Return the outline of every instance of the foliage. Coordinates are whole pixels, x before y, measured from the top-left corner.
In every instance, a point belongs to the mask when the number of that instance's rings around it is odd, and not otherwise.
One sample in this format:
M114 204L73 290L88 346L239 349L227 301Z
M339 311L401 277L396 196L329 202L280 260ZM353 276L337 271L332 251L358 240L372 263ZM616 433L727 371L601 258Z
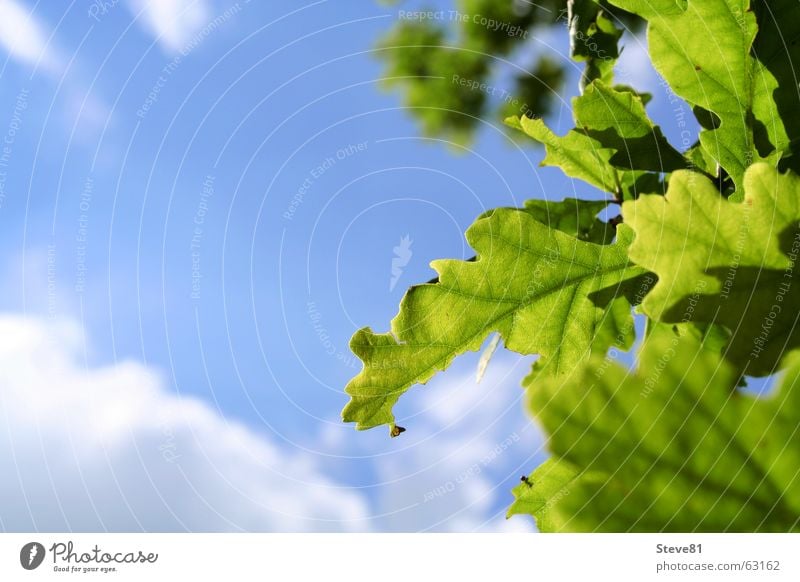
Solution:
M477 221L467 232L467 239L479 255L476 261L439 260L432 263L440 282L414 287L404 298L398 315L392 322L392 333L374 334L369 328L361 330L352 338L351 349L364 363L364 369L346 388L352 399L344 411L344 419L364 429L389 423L394 429L393 404L413 384L426 382L434 373L447 367L455 356L469 350L477 350L491 333L500 332L506 347L522 354L541 354L536 368L555 374L574 365L596 349L604 352L612 345L628 348L634 336L630 304L622 292L626 284L645 271L630 264L626 250L633 235L629 229L622 227L613 246L587 243L535 220L530 213L513 209L498 209Z
M743 532L800 530L800 451L796 443L800 414L800 365L790 366L779 391L768 399L742 395L736 388L739 372L716 351L704 349L693 336L680 337L667 326L652 335L640 352L638 370L634 375L615 363L607 364L601 356L595 356L566 377L548 379L529 392L532 410L550 435L554 460L534 471L528 482L517 487L512 513L529 512L555 530L601 531L732 531Z
M744 176L744 202L733 202L720 196L712 181L704 176L685 171L673 173L666 197L649 196L623 205L624 216L638 236L629 252L631 259L659 276L659 282L644 300L644 312L660 321L676 323L687 320L725 325L733 334L725 351L725 356L750 375L768 375L774 371L786 350L800 347L800 326L796 325L795 316L800 306L800 274L793 267L800 250L800 177L793 174L782 175L764 162L749 167ZM768 326L769 333L761 335L762 325Z
M551 111L566 74L565 67L546 53L541 44L534 42L535 36L545 29L564 30L571 23L576 27L572 52L575 58L586 63L587 78L607 78L618 55L616 42L623 29L636 29L642 21L605 3L575 3L564 0L540 0L536 2L520 2L516 0L457 0L450 9L426 10L414 5L407 9L408 2L390 2L397 7L398 23L380 42L377 53L385 65L384 79L387 87L400 89L408 107L426 135L439 136L461 143L467 142L481 119L500 119L513 115L543 117Z
M702 129L697 142L677 149L645 112L649 96L614 84L612 63L576 47L590 35L607 55L618 55L616 35L601 5L593 0L574 0L570 15L592 15L593 21L569 19L573 58L585 63L581 94L572 101L575 128L560 137L542 119L516 115L507 124L545 146L544 163L607 193L606 201L529 201L523 209L500 208L482 215L466 233L478 256L476 261L434 261L438 281L409 289L387 335L364 329L354 335L352 347L365 366L346 388L351 397L343 417L363 429L386 424L394 437L400 433L391 408L403 393L447 367L457 354L478 349L490 334L498 332L508 350L539 356L524 384L531 413L544 428L551 457L515 488L510 514L532 514L543 531L800 531L800 326L800 274L794 270L800 248L800 181L796 169L798 91L791 63L799 61L800 5L780 0L612 0L611 4L646 20L651 61L675 94L690 104ZM634 308L647 323L633 372L612 359L616 349L630 349L635 339ZM766 398L746 392L748 377L781 374L781 386ZM600 218L609 202L621 204L621 216L607 222Z

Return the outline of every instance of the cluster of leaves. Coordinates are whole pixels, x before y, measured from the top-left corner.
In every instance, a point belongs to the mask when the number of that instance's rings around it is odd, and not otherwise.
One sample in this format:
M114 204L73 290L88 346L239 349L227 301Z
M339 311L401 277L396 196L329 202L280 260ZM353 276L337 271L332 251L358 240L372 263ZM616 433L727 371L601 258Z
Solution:
M560 137L541 118L513 117L507 122L546 147L544 163L609 194L608 201L531 201L522 209L500 208L480 216L465 235L477 254L476 261L439 260L433 263L439 281L409 289L387 334L361 329L350 344L365 366L346 388L351 399L342 416L362 429L388 424L393 437L400 433L391 409L400 396L415 384L424 383L464 351L478 349L491 334L498 333L510 351L539 356L524 384L531 411L546 430L551 458L518 485L510 514L532 514L542 531L800 531L800 268L800 181L795 150L800 131L794 111L800 101L791 62L800 62L800 6L788 0L610 0L613 5L646 19L651 61L675 94L691 106L702 128L697 142L678 151L646 114L647 96L614 84L612 67L585 57L584 91L572 102L576 128ZM634 371L623 368L612 356L635 343L634 310L647 321ZM781 384L769 397L755 397L742 390L748 378L781 372ZM574 0L572 14L593 14L607 40L618 39L595 0ZM621 216L610 223L597 215L609 203L621 204Z
M463 144L469 139L479 120L497 114L502 117L513 115L545 116L555 104L566 73L561 63L543 54L542 47L531 42L535 34L548 27L564 28L570 21L578 27L573 32L577 42L572 45L574 58L587 62L589 75L609 75L614 59L618 58L617 43L620 33L612 23L612 18L636 29L642 20L605 2L577 4L566 0L541 0L535 3L516 0L459 0L448 10L422 11L418 18L404 16L380 43L378 53L385 64L386 86L401 88L405 101L426 135L441 136ZM523 62L524 68L513 67L510 62Z

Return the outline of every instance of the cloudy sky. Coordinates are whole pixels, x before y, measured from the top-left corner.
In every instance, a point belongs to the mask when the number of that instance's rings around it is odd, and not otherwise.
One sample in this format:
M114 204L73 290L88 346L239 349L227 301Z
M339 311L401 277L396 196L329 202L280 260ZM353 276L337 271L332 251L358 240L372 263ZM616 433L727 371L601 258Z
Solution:
M499 352L481 385L474 383L478 354L466 354L446 373L403 398L397 410L409 432L393 440L381 429L359 433L339 422L345 383L360 368L346 346L353 331L366 325L385 331L406 286L430 279L432 258L472 256L462 232L482 210L534 197L555 199L588 193L552 169L537 169L541 152L509 141L503 128L485 126L472 148L458 157L445 144L422 139L397 95L380 90L381 67L371 48L396 19L398 11L374 3L194 0L139 0L48 2L0 0L0 131L6 147L0 153L0 475L0 530L219 531L532 531L526 519L503 519L513 485L545 458L541 436L522 411L520 383L532 360ZM621 73L656 96L651 109L675 144L681 142L671 105L633 38L621 63ZM552 34L531 41L541 50L563 55L568 39ZM391 273L395 248L403 243L411 256L399 277ZM570 115L565 107L552 121L566 131Z

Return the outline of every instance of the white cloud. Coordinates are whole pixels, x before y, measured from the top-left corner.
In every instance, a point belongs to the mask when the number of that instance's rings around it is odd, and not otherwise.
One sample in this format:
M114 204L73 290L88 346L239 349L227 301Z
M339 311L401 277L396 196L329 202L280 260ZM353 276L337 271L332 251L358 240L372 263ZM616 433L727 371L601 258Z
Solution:
M207 23L211 10L207 0L128 0L129 7L149 32L154 35L165 48L171 51L175 51L185 46L198 31Z
M74 70L66 70L57 50L48 38L52 32L41 24L28 9L15 0L0 0L0 48L4 49L10 56L24 66L39 69L52 81L57 81L62 75L66 76L63 92L65 96L62 119L70 132L75 124L73 137L83 143L94 143L110 114L108 107L95 95L85 93L87 84L83 81L75 78Z
M14 0L0 0L0 45L14 58L28 64L34 64L49 65L50 60L47 49L47 39L42 27L29 11Z
M358 434L350 426L329 425L306 444L320 455L293 448L228 419L202 401L170 393L155 370L131 361L103 367L85 364L85 339L78 325L24 317L0 316L0 495L0 530L13 531L184 531L532 531L532 520L520 516L505 521L504 510L511 501L510 487L542 459L541 436L523 412L518 381L529 365L507 354L497 354L480 386L473 381L476 357L466 356L424 388L415 388L400 411L409 430L400 439L391 439L381 430Z
M236 530L283 531L363 530L369 528L367 504L360 494L339 486L319 471L313 458L277 447L271 440L227 419L201 401L168 393L157 373L141 364L128 362L106 367L83 366L84 339L76 324L54 324L28 318L0 316L0 475L0 528L9 531L49 530L174 531L213 531Z

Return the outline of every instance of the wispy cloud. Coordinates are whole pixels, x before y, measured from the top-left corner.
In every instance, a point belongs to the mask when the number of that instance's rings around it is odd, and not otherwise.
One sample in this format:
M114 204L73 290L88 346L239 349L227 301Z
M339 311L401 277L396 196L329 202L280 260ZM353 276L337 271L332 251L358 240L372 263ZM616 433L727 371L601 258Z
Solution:
M16 0L0 0L0 51L5 51L13 60L26 69L40 70L50 82L63 81L62 88L65 106L61 110L63 120L70 132L77 119L73 136L83 143L91 143L96 139L110 114L109 109L98 95L86 94L86 83L75 72L77 66L68 70L59 55L59 50L49 39L52 33L50 29L36 18L34 13Z
M12 57L27 64L36 65L50 65L50 59L47 49L47 38L42 26L28 10L15 0L0 0L0 44L8 53Z
M206 24L211 13L209 2L205 0L128 0L130 8L147 30L155 36L165 49L175 52L184 46L191 40L192 36Z
M318 469L314 459L276 444L268 437L227 419L202 401L167 392L157 372L133 361L104 367L86 367L82 360L83 337L78 325L47 323L29 318L0 316L0 467L0 499L0 529L8 531L103 531L225 531L229 530L290 531L367 530L367 504L358 492L339 487Z
M425 412L410 425L413 440L391 453L370 455L370 442L384 443L363 435L345 440L367 445L359 451L349 451L346 442L334 443L332 453L361 453L350 461L373 471L378 483L374 487L351 488L333 478L330 463L342 463L346 458L295 450L228 418L202 401L170 393L155 370L131 361L103 367L85 365L83 333L75 323L59 323L18 316L0 316L0 472L4 477L0 482L0 530L11 531L332 531L531 531L532 522L521 517L505 521L503 511L511 500L508 482L529 471L541 457L541 438L521 412L516 380L519 370L511 358L494 362L481 386L476 386L471 372L441 375L417 401ZM341 436L352 427L341 427L334 434ZM318 443L325 448L325 435Z

